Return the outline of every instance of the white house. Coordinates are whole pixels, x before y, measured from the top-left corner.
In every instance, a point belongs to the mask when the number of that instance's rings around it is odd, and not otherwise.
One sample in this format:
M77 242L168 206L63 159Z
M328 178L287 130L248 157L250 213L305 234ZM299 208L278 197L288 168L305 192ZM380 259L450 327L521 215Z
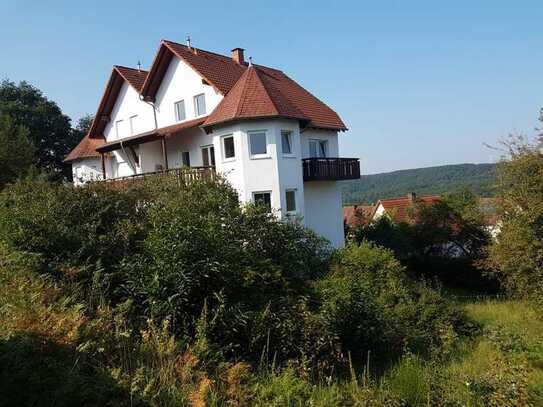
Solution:
M216 171L226 177L237 191L241 202L264 202L285 218L295 215L307 226L339 247L343 245L343 221L339 180L360 178L359 159L339 158L338 132L346 130L346 126L334 111L279 70L245 62L243 49L235 48L229 57L169 41L163 40L149 71L114 66L90 130L81 142L65 159L72 165L75 184L80 184L92 180L117 179L187 167Z

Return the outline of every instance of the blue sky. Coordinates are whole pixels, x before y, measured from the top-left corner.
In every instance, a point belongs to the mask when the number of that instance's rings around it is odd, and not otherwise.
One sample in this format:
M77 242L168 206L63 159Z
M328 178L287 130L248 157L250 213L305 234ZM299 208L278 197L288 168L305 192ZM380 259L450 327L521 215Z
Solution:
M133 66L140 60L147 69L162 38L182 42L189 33L196 47L227 54L232 47L242 46L255 62L281 69L335 109L351 130L340 135L340 155L361 157L363 173L454 163L496 161L499 154L485 147L484 143L495 144L512 131L533 134L539 108L543 107L542 78L543 1L383 1L325 2L239 1L234 2L190 1L54 1L0 0L0 78L29 81L58 103L72 119L94 112L113 64Z

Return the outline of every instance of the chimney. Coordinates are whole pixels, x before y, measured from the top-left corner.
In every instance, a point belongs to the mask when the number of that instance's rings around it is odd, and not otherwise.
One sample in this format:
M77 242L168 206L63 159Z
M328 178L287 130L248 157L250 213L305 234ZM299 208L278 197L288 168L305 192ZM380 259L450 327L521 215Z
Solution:
M408 198L410 202L414 202L415 201L417 196L416 197L416 193L412 192L411 192L407 194L407 198Z
M231 54L232 60L241 65L243 65L245 64L244 55L244 49L242 48L235 48L231 50Z

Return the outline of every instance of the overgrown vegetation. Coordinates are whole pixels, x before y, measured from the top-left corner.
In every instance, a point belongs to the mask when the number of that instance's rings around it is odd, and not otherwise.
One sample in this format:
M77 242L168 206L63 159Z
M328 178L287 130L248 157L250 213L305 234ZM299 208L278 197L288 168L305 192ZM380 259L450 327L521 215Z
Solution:
M411 273L431 280L437 279L448 288L476 291L483 293L496 293L499 287L497 280L489 276L488 270L484 266L486 250L491 241L491 236L485 225L484 216L478 204L476 196L471 191L465 190L461 192L443 195L441 200L430 205L415 201L412 207L407 209L407 218L405 222L395 223L387 215L370 222L364 222L357 229L350 231L350 236L359 243L366 241L391 249L395 255Z

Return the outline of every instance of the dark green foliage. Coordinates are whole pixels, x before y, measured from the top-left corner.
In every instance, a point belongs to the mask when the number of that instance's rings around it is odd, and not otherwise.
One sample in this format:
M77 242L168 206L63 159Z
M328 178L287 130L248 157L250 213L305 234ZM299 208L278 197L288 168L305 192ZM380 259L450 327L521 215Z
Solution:
M28 137L29 133L27 129L20 125L16 125L13 119L0 111L0 190L8 183L13 181L22 175L28 172L34 160L35 150Z
M17 85L9 80L4 80L0 85L0 114L10 116L16 125L23 126L28 129L28 136L37 153L35 163L40 170L59 175L63 171L69 173L62 161L67 154L79 141L79 134L72 131L69 117L64 115L56 103L46 98L40 90L26 82L22 82Z
M519 296L532 298L543 302L543 158L542 150L543 136L539 136L532 144L523 138L511 139L506 145L508 152L508 158L499 164L499 189L501 197L501 213L502 223L499 238L490 249L490 264L495 273L510 293Z
M498 288L495 280L487 276L485 271L481 266L483 262L486 248L490 241L490 236L485 227L483 214L478 206L478 199L471 191L462 191L457 193L444 195L442 200L431 205L416 203L410 211L410 222L396 224L387 217L382 217L373 222L360 227L352 232L357 242L368 241L393 250L396 256L409 270L426 277L432 278L437 277L440 281L448 286L486 292L493 292Z
M121 389L109 373L89 364L79 353L67 346L62 346L45 338L28 334L17 334L6 340L0 340L0 406L76 406L117 406L144 405L137 403L130 403L130 398L126 391Z
M343 200L344 204L374 204L380 199L401 197L413 191L421 195L428 194L439 194L455 192L468 188L473 191L479 196L492 196L494 192L494 186L496 178L496 166L492 164L459 164L434 167L403 170L379 174L363 175L360 180L352 181L346 181L342 183Z
M395 259L392 251L374 246L368 243L347 246L340 254L337 265L331 275L317 284L322 298L322 313L340 339L344 348L359 358L363 358L368 350L380 356L381 360L398 356L404 349L423 353L440 347L448 334L456 335L467 328L463 314L436 291L421 283L414 283L407 278L404 267Z

